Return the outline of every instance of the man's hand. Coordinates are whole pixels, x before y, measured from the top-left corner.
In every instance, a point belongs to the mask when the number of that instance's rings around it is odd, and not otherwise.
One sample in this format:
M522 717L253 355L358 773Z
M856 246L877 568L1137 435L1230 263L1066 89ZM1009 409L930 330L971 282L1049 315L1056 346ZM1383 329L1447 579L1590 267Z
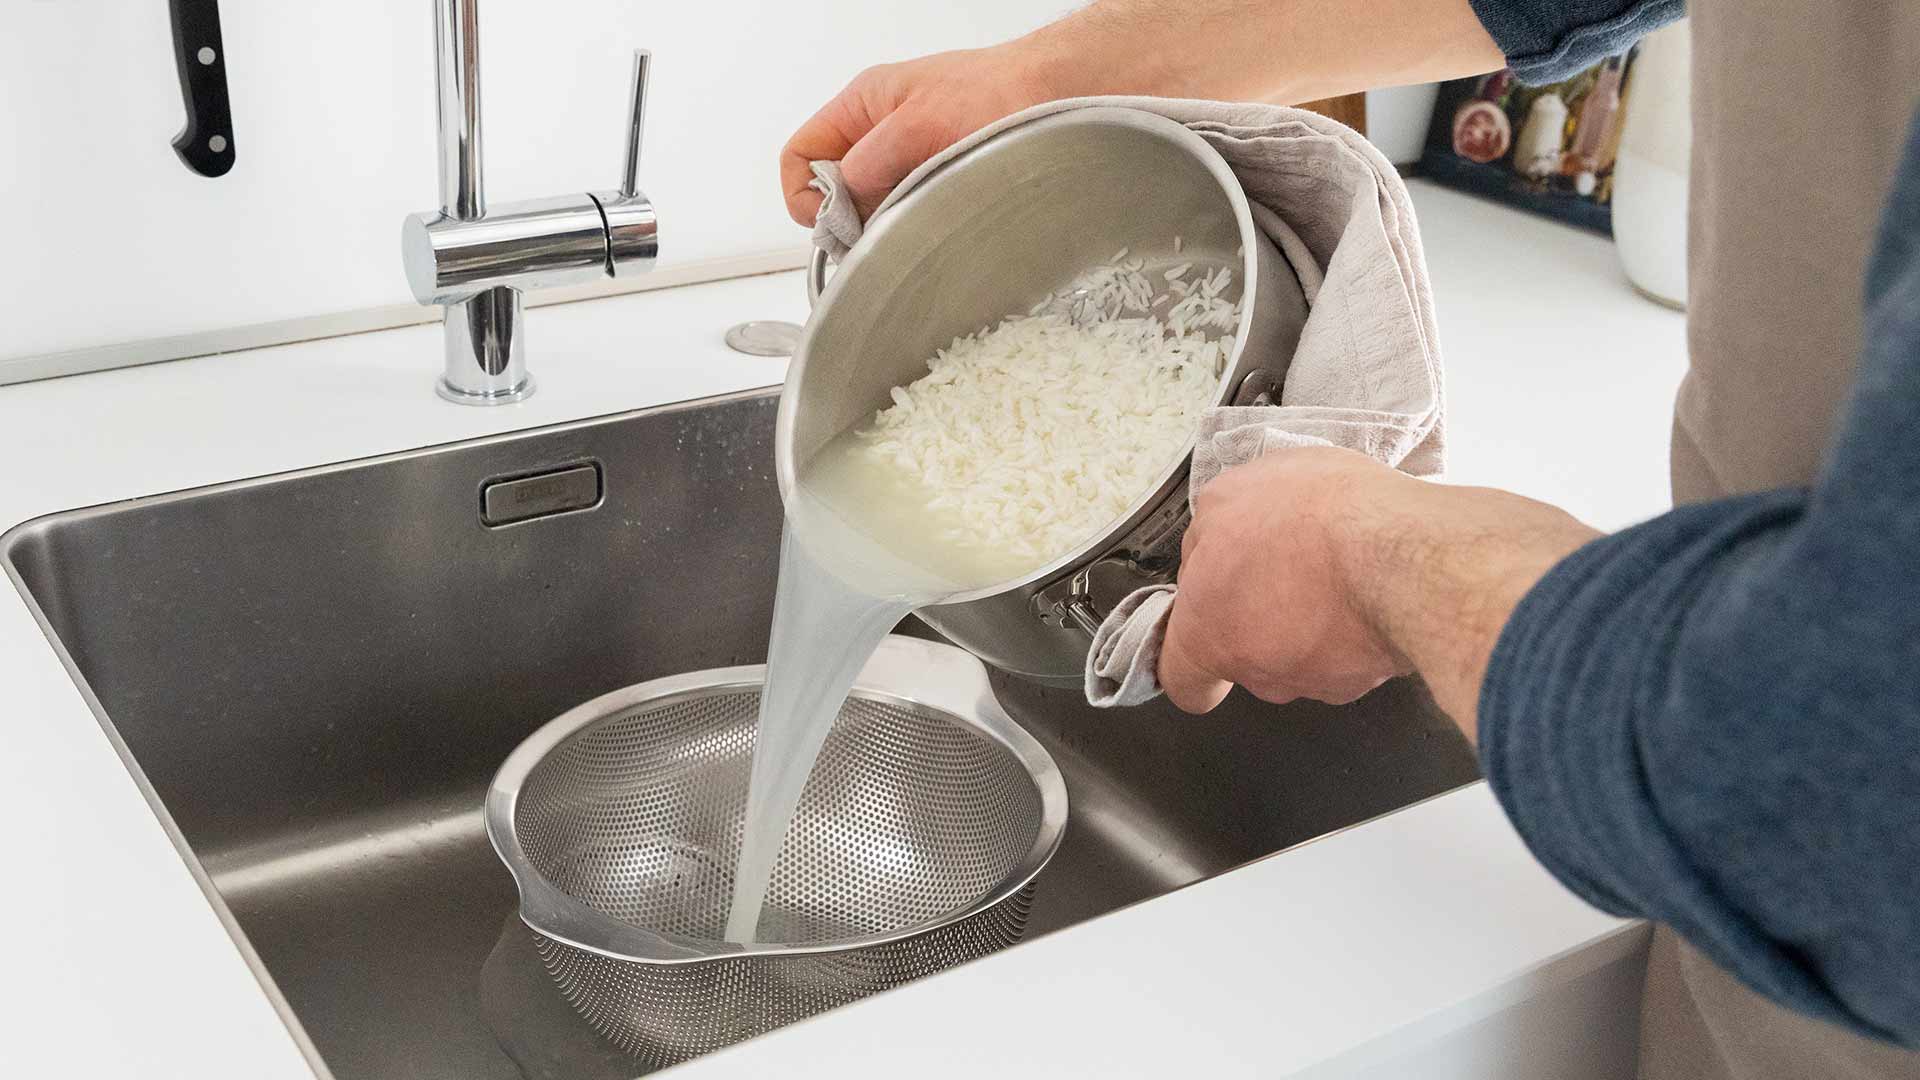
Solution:
M1354 700L1409 666L1355 602L1346 567L1351 519L1366 512L1367 502L1413 494L1407 488L1418 483L1348 451L1311 449L1285 452L1224 472L1201 492L1184 543L1179 584L1157 673L1171 701L1188 712L1206 712L1218 704L1236 682L1264 700L1281 703L1305 696L1338 704Z
M1558 509L1502 491L1445 486L1414 479L1351 451L1315 448L1284 451L1223 473L1200 494L1185 542L1180 579L1157 677L1175 705L1191 712L1210 711L1237 682L1264 700L1280 702L1306 697L1336 703L1350 702L1394 675L1419 670L1442 706L1472 736L1480 680L1500 630L1522 596L1553 564L1597 534Z
M1020 110L1063 95L1052 90L1042 72L1038 45L1026 39L991 48L943 53L914 60L870 68L860 74L795 133L781 152L781 177L789 214L800 224L812 226L823 198L809 187L813 160L839 161L850 193L863 220L901 180L925 161L977 129Z

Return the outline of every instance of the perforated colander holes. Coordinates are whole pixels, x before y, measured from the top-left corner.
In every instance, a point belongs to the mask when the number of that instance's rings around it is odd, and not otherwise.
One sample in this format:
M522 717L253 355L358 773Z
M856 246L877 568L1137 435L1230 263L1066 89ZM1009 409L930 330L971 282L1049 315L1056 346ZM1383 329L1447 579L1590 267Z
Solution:
M594 1028L648 1069L667 1066L992 952L1016 942L1023 933L1032 893L1029 886L993 908L939 930L882 946L814 956L794 956L661 968L612 960L548 941L541 951L557 987Z
M803 799L770 899L768 919L795 932L783 940L818 941L923 923L972 904L1024 858L1039 828L1039 793L1023 765L997 742L926 710L855 699L841 714ZM757 695L734 692L627 711L570 740L528 777L516 822L542 873L591 906L629 922L697 937L717 934L730 894ZM667 1063L986 953L1017 940L1025 921L1024 893L959 922L884 947L659 968L587 954L549 964L549 973L578 1011L628 1051Z

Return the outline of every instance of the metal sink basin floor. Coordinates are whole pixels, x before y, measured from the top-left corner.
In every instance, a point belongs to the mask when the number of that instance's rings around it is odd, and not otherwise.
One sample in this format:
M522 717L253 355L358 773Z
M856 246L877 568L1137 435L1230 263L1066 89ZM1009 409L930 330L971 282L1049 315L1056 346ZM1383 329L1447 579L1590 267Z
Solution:
M782 515L770 465L775 396L760 391L64 513L26 523L0 539L0 556L157 801L156 809L258 957L260 967L335 1078L513 1078L523 1075L485 1020L479 975L514 910L514 889L483 835L479 810L489 776L523 736L571 705L622 685L677 672L764 659ZM1064 847L1039 881L1031 937L1155 896L1477 779L1472 750L1412 682L1394 682L1350 707L1271 706L1237 695L1210 717L1189 718L1164 705L1093 711L1075 693L997 678L1002 704L1055 754L1069 786L1072 813ZM548 514L500 525L490 484L569 469ZM601 492L581 491L584 463L598 467Z

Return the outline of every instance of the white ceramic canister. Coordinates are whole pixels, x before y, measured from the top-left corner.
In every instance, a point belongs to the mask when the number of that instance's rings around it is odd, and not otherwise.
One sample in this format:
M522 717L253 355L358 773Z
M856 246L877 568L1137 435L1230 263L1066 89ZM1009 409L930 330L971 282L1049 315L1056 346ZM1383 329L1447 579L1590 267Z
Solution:
M1644 38L1633 67L1614 176L1612 223L1616 247L1626 276L1639 291L1660 302L1682 309L1686 305L1689 160L1691 147L1690 92L1690 31L1685 19Z

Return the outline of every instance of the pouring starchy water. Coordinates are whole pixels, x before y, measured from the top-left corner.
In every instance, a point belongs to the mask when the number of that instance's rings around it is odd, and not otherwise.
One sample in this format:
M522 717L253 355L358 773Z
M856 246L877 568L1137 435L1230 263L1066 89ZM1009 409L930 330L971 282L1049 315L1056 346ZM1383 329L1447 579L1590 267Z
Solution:
M729 941L752 942L783 839L815 759L863 663L898 620L915 608L1023 576L1074 549L1114 524L1185 449L1199 412L1212 403L1243 312L1229 294L1234 272L1225 264L1197 270L1192 260L1150 262L1125 250L1030 309L956 340L928 361L926 375L889 393L891 403L869 423L830 442L803 470L789 506L739 863L727 928ZM1177 237L1169 257L1180 260Z
M750 940L811 760L866 654L907 610L991 665L1032 678L1079 685L1100 608L1140 586L1172 580L1187 512L1184 475L1198 415L1282 378L1308 313L1300 280L1263 230L1231 166L1203 137L1181 124L1139 108L1089 107L1037 118L987 136L928 175L905 182L871 218L829 282L819 258L807 282L817 304L790 365L776 430L775 465L788 515L766 689L762 697L741 859L734 881L728 938Z

